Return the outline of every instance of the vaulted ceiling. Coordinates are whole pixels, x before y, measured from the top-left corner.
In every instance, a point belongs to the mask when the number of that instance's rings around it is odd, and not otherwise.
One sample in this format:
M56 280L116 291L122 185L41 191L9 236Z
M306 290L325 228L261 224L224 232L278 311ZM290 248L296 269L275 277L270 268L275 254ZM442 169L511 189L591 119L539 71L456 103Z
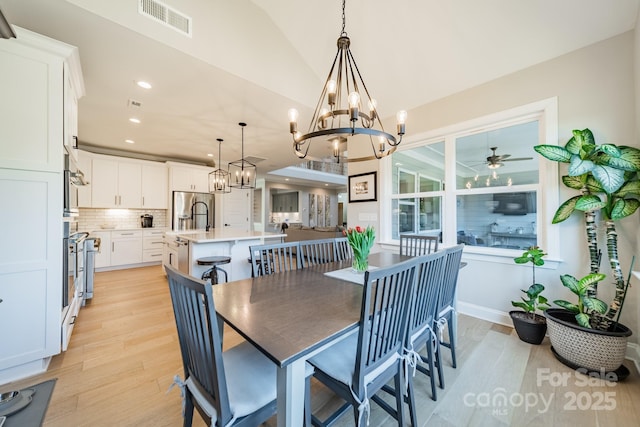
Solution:
M131 152L159 158L170 158L210 164L218 156L216 138L223 138L222 154L223 164L240 158L240 120L249 123L245 130L245 155L262 158L257 167L260 173L299 163L292 151L286 110L295 106L301 113L300 124L308 122L336 51L336 40L341 30L341 0L245 0L162 0L166 4L193 19L191 38L138 13L138 0L103 1L81 0L0 0L0 8L11 24L78 46L87 94L79 102L79 137L81 146ZM395 111L416 107L633 29L638 15L639 0L547 0L525 1L501 0L348 0L346 6L346 30L352 42L351 47L370 92L377 98L379 110L392 127ZM147 91L136 86L135 80L148 80L154 87ZM140 125L128 122L130 116L140 117ZM141 107L130 107L130 99L139 102ZM409 115L407 133L411 133L411 119Z

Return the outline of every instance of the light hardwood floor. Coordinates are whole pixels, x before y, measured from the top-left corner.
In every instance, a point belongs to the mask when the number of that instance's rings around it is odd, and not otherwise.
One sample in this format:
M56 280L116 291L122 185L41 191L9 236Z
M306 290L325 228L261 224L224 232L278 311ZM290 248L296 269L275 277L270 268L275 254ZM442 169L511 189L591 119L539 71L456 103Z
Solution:
M94 300L81 310L68 351L53 358L49 370L44 374L0 387L2 392L32 385L50 378L58 378L44 424L46 427L97 426L182 426L180 394L177 387L167 392L176 374L182 375L180 354L167 284L161 266L96 273ZM427 377L419 373L415 376L418 396L418 418L420 426L594 426L640 426L640 379L632 363L625 361L632 374L622 383L608 383L583 376L562 365L552 356L547 339L539 346L531 346L520 341L511 328L460 315L459 320L458 369L451 369L448 350L444 349L445 389L438 389L438 402L431 401ZM338 404L337 399L321 385L313 383L313 411L322 414ZM373 402L369 426L386 426L395 423ZM225 334L225 348L235 345L242 339L228 328ZM337 424L341 427L353 426L352 416L344 415ZM196 412L194 426L205 426ZM276 426L274 417L266 425Z

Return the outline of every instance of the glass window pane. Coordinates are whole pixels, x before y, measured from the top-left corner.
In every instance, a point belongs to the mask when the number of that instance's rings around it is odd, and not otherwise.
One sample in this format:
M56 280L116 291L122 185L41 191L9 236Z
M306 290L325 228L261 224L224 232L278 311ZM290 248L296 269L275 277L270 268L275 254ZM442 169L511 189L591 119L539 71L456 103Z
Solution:
M392 199L393 222L392 227L392 239L399 239L400 233L415 233L441 236L442 197L422 197L420 198L412 198Z
M393 187L394 194L398 194L431 191L439 191L443 190L444 175L444 141L439 142L398 152L392 153L393 175ZM416 180L418 180L418 188L415 187Z
M457 241L468 245L515 249L524 249L537 244L536 209L536 191L518 192L459 195L457 199Z
M441 235L441 197L422 197L418 199L419 211L419 222L418 227L420 234Z
M528 184L537 184L539 179L538 168L538 157L533 149L538 143L538 121L525 123L457 138L456 143L456 189L495 187Z

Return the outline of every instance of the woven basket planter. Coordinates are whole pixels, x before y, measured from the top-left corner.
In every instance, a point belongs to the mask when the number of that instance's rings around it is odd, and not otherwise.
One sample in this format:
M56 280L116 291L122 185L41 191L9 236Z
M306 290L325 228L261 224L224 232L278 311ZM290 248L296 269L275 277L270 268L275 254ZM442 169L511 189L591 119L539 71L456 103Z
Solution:
M622 324L616 324L614 331L603 331L581 327L576 323L574 314L565 309L547 309L546 313L548 332L551 344L559 356L575 366L583 367L591 371L603 371L608 372L614 371L622 365L625 357L628 337L632 334L631 330Z

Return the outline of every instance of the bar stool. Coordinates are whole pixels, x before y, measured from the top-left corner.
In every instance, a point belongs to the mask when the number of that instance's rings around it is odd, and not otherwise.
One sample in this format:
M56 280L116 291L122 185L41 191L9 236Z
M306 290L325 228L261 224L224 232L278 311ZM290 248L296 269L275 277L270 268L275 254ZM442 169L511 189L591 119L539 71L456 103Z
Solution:
M221 273L224 275L224 281L227 282L228 278L227 272L223 269L218 267L219 265L228 264L231 262L231 257L227 256L210 256L197 259L196 261L198 265L213 266L204 272L201 277L202 280L210 280L214 285L219 283L218 278L218 274Z

